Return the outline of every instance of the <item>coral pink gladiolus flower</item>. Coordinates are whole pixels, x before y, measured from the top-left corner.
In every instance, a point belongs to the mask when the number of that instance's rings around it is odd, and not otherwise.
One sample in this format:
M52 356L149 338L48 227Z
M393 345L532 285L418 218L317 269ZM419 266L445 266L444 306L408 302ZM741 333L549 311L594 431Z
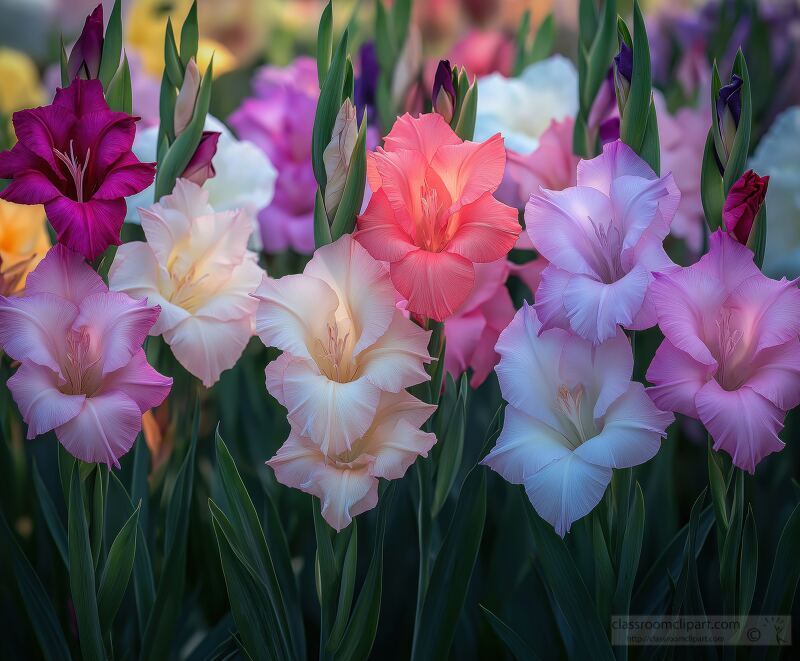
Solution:
M423 365L431 361L427 348L430 335L405 317L395 304L395 293L386 269L348 234L334 242L318 249L302 274L290 275L277 279L265 278L254 295L260 302L256 316L256 331L266 345L281 349L284 353L266 368L267 389L288 411L288 417L301 437L310 438L325 456L341 456L352 451L355 443L372 425L382 392L398 393L408 387L430 379Z
M501 335L495 350L502 356L496 370L503 397L507 402L503 429L495 446L483 462L511 483L523 484L529 499L540 516L551 524L559 535L564 536L573 522L589 513L600 501L611 479L612 469L632 467L645 462L656 454L674 416L657 409L640 383L631 381L633 356L629 342L621 330L597 346L563 329L544 330L533 308L525 304Z
M28 427L28 439L53 430L65 449L80 460L119 466L119 458L128 452L141 428L143 412L164 402L173 381L156 372L148 363L141 345L159 314L159 309L121 293L110 292L99 276L79 256L61 245L55 245L28 277L24 296L10 298L0 297L0 347L21 365L7 383Z
M293 424L289 438L267 464L272 467L279 482L317 496L321 502L321 514L337 532L349 525L353 517L372 508L377 504L379 477L389 480L401 478L417 456L426 456L436 440L435 434L422 432L419 428L430 416L436 407L422 402L404 391L396 393L382 392L371 426L361 437L355 440L349 450L334 454L325 454L317 443L302 434L297 425Z
M475 278L474 263L491 262L505 256L513 246L520 232L516 211L496 200L493 195L502 180L505 162L503 139L498 134L483 143L463 142L438 113L412 118L409 114L399 118L385 140L385 149L368 154L368 178L372 196L366 210L358 219L357 239L375 259L390 262L391 279L400 294L408 300L408 308L411 312L440 321L450 316L466 300L473 288Z
M137 118L121 112L112 112L106 103L100 81L75 79L68 88L58 89L52 105L14 112L13 121L18 141L10 151L0 153L0 177L13 180L0 194L3 199L23 204L44 204L47 216L57 233L59 242L93 260L110 245L120 245L119 233L127 210L124 198L144 190L152 183L155 172L154 163L141 163L131 151Z
M656 324L655 313L648 301L647 293L654 274L675 267L662 248L681 195L670 175L658 178L649 166L624 143L616 141L605 145L601 156L578 164L577 186L561 191L541 190L540 194L532 195L525 211L526 228L534 247L550 264L542 273L540 285L536 293L536 310L544 328L559 327L572 330L582 337L598 344L616 335L618 325L632 329L644 329Z
M162 335L179 362L208 388L215 383L223 371L234 366L253 333L257 302L250 294L256 290L264 274L257 261L257 254L246 249L253 228L249 215L242 210L217 212L208 204L208 192L188 180L178 179L173 193L147 209L138 210L147 242L129 242L119 248L109 273L111 289L126 292L135 297L145 297L162 308L151 335Z
M752 473L763 456L782 449L784 444L778 437L786 411L800 404L800 294L795 281L773 280L763 275L753 262L753 252L719 229L710 238L710 251L693 266L658 276L650 291L659 325L665 336L647 372L647 379L655 385L648 392L658 406L698 419L704 424L714 441L714 449L726 450L736 466Z

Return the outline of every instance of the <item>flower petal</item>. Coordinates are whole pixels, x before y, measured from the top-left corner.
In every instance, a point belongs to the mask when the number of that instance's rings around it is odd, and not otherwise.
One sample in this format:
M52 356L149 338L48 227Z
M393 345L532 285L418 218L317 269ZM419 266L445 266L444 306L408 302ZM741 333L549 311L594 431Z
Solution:
M157 372L148 362L144 352L141 348L134 353L129 362L120 368L106 375L103 381L101 393L120 391L124 393L134 401L142 413L163 403L170 391L173 380Z
M753 374L744 385L754 390L784 411L791 410L800 404L800 341L796 337L785 344L761 351L754 360L752 367Z
M432 161L432 168L438 174L448 191L455 207L453 211L477 200L486 192L494 192L499 186L502 180L505 167L506 155L502 136L498 133L484 142L472 142L466 141L460 144L444 145L438 149Z
M612 183L616 179L628 175L652 180L656 178L655 173L644 160L640 157L626 144L619 140L603 144L603 153L593 159L580 161L577 168L577 178L578 186L588 186L596 189L607 195L611 194Z
M353 235L355 239L359 241L375 259L390 262L397 261L416 248L411 238L400 225L396 219L395 214L383 189L378 189L372 196L364 212L358 217L357 226L358 230Z
M461 256L446 252L435 253L422 250L418 250L407 255L401 260L391 264L390 272L392 281L397 289L408 301L408 310L441 322L454 313L471 292L474 281L474 268L470 261Z
M456 145L462 142L439 113L424 113L415 118L407 113L397 118L390 132L384 139L384 148L390 152L401 150L421 151L429 163L432 159L435 153L442 145Z
M548 265L542 270L539 285L535 292L535 302L534 307L544 330L552 328L562 328L569 331L569 321L564 304L564 292L572 277L570 273L552 265Z
M85 395L65 395L58 390L59 380L58 374L47 367L25 361L7 381L7 385L28 427L27 438L31 439L69 421L80 413L85 399Z
M694 418L698 417L695 401L696 394L713 375L715 367L696 360L689 354L677 348L666 338L659 347L647 371L646 379L655 385L647 390L650 397L660 409L677 412Z
M65 197L58 197L45 204L47 216L58 235L58 241L83 255L90 261L95 259L110 245L120 245L119 235L125 217L126 207L124 199L106 200L91 200L84 202L78 202Z
M27 277L25 290L28 295L40 293L50 293L65 299L78 306L86 297L93 294L107 292L108 288L96 271L89 266L79 254L72 251L61 244L56 244L50 249L42 260L37 266Z
M499 202L489 193L485 193L474 202L461 208L449 222L457 224L458 228L453 237L446 245L446 250L460 255L474 262L485 263L495 261L506 255L514 246L521 231L516 210Z

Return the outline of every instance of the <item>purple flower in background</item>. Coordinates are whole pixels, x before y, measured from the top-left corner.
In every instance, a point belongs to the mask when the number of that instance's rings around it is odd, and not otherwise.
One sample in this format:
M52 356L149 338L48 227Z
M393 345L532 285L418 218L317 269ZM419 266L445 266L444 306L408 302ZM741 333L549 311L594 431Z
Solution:
M316 186L311 161L311 138L319 90L315 61L308 57L299 57L287 68L265 66L257 73L254 82L254 96L247 99L228 119L240 138L251 141L264 151L278 171L273 202L258 214L264 250L270 253L278 253L290 248L300 253L310 254L314 251L313 220Z
M379 67L374 42L370 41L363 44L359 50L358 57L359 69L354 86L354 100L357 111L357 117L362 117L366 108L369 122L375 120L375 108Z
M103 43L103 8L101 2L87 17L81 34L70 53L67 66L70 81L78 77L85 79L96 79L99 73Z

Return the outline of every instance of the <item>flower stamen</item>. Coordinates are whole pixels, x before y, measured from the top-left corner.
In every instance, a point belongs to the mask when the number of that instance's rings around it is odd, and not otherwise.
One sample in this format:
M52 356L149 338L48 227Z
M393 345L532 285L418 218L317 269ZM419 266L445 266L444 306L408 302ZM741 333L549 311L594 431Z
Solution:
M88 166L90 155L90 149L87 149L84 163L80 166L74 152L74 141L70 139L70 152L68 156L63 152L53 147L54 153L65 165L69 174L73 180L75 188L77 200L79 202L84 202L84 177Z

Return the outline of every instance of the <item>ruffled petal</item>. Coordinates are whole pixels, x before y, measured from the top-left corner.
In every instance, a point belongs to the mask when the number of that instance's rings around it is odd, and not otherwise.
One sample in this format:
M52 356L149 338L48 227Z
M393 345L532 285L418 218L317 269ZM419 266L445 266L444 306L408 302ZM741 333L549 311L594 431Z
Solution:
M65 197L58 197L45 204L47 216L58 235L59 242L80 253L90 261L95 259L110 245L120 245L119 236L126 212L125 199L105 200L92 199L85 202L78 202Z
M446 246L446 250L460 255L474 262L485 263L495 261L506 255L514 246L521 231L516 210L499 202L489 193L485 193L473 203L463 207L449 222L457 224L457 230Z
M27 438L32 439L69 421L80 413L85 399L85 395L65 395L58 390L59 378L57 373L46 367L29 362L23 362L15 373L7 380L7 385L28 427Z
M656 178L655 173L644 160L637 155L631 148L620 140L604 144L602 154L590 160L580 160L577 169L577 186L588 186L610 196L613 181L618 178L629 175L651 180Z
M290 353L284 352L274 360L268 363L265 369L265 381L267 390L276 400L280 404L285 407L286 403L283 389L283 385L286 368L294 358Z
M234 268L224 285L215 293L210 296L195 312L196 316L213 318L221 321L225 321L253 317L259 304L257 299L252 296L259 286L266 274L254 259L247 259Z
M134 401L142 413L163 403L170 391L173 380L159 373L148 363L146 355L142 349L137 350L126 365L106 375L103 382L101 393L120 391L124 393Z
M472 142L466 141L460 144L444 145L439 148L431 162L432 168L438 174L448 191L455 207L453 211L477 200L486 192L494 192L499 186L502 180L505 167L506 155L502 136L498 133L484 142Z
M602 430L597 436L586 440L574 452L589 463L610 468L627 468L641 464L652 458L658 451L667 428L674 420L673 414L658 410L639 382L632 382L625 393L612 402L603 418Z
M781 409L785 411L791 410L800 404L800 341L796 337L786 343L760 352L751 365L753 373L744 385L760 394Z
M119 467L119 458L129 451L142 427L142 414L140 409L132 399L122 392L115 391L85 399L79 414L68 422L56 428L56 435L66 450L75 457L88 463L104 463L110 466Z
M407 255L401 260L391 264L390 272L392 281L401 295L408 300L408 310L439 321L445 320L465 301L472 289L474 281L474 270L472 262L459 255L446 252L435 253L422 250L418 250Z
M666 338L659 347L647 371L646 378L654 386L648 389L648 394L660 409L677 412L694 418L698 417L695 401L695 397L698 392L713 375L716 367L696 360L689 354L677 348Z
M539 285L535 292L535 302L534 307L544 330L552 328L562 328L569 331L569 321L564 304L564 292L572 277L570 273L549 264L541 273Z
M731 391L724 390L713 378L698 392L695 399L699 418L708 430L714 441L714 450L723 450L731 456L734 465L753 474L757 464L768 454L782 450L785 444L779 439L778 434L782 429L785 412L753 389L744 387Z
M397 261L409 253L417 249L411 238L400 225L395 218L395 214L384 191L380 188L372 195L365 211L358 217L357 230L353 236L375 259L390 262Z
M384 148L390 152L401 150L410 150L422 152L429 163L438 149L444 145L456 145L462 142L439 113L424 113L415 118L407 113L397 118L388 135L384 139Z
M84 261L83 257L60 244L56 244L50 249L42 260L37 266L27 277L25 288L26 294L50 293L68 300L77 305L85 298L93 294L106 292L108 289L100 276Z

